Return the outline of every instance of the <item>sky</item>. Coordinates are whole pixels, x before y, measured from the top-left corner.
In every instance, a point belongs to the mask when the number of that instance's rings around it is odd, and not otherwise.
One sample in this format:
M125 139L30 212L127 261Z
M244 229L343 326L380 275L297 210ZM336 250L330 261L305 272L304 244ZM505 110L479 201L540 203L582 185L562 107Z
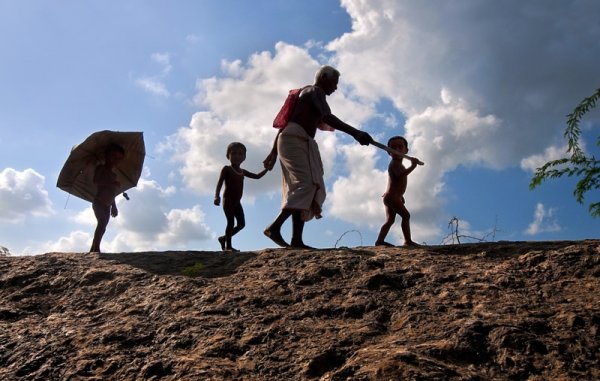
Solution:
M219 172L228 162L224 151L231 141L241 141L249 150L242 168L258 173L277 133L271 124L289 89L311 84L320 65L332 65L342 73L337 91L327 98L334 115L385 143L394 135L406 136L411 154L426 163L410 173L405 197L414 241L431 245L453 242L451 221L457 221L461 242L573 240L599 238L600 219L590 217L587 206L600 198L598 190L587 193L584 206L574 201L575 178L549 180L533 191L528 188L535 169L549 160L566 156L566 117L580 101L600 88L600 2L593 0L505 0L412 1L408 0L283 0L79 1L0 0L0 244L14 255L88 251L96 223L90 204L56 188L56 179L72 147L97 130L143 131L146 148L145 168L137 187L129 191L130 200L117 196L120 215L110 221L101 246L104 252L188 250L215 251L226 226L223 211L212 203ZM389 154L373 146L361 146L342 132L316 133L324 164L327 195L322 219L306 223L304 243L319 248L373 245L385 217L381 196L386 189ZM247 226L233 238L233 246L244 251L275 247L262 233L279 212L281 204L281 174L278 166L260 180L246 179L243 200ZM582 140L587 154L598 156L599 110L593 110L582 119ZM399 217L386 239L393 244L403 244ZM290 240L290 221L282 228L283 237Z

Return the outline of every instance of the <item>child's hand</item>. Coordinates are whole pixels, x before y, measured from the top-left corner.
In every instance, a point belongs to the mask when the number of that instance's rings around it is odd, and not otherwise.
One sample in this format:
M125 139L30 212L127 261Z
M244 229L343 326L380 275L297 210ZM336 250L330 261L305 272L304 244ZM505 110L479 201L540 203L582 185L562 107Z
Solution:
M419 160L420 159L414 157L410 157L409 159L413 165L424 165L424 163Z
M215 196L214 201L214 205L219 206L220 204L220 196Z

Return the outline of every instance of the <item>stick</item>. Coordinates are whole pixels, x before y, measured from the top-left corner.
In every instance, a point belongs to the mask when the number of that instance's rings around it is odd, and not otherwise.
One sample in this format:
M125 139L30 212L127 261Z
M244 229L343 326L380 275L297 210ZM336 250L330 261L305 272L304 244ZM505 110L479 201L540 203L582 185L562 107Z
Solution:
M416 159L418 165L424 165L424 163L418 159L415 158L401 153L400 152L385 145L376 141L373 141L370 143L377 147L384 150L389 153L399 155L409 160Z

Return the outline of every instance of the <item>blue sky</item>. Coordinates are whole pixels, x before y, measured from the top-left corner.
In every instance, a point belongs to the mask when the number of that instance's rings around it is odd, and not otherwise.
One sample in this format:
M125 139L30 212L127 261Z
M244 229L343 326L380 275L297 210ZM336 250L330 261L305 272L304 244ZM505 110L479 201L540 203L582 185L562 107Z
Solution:
M0 244L16 255L63 251L88 251L95 222L90 205L55 188L56 178L71 148L97 130L144 131L147 154L144 173L129 202L118 196L121 215L111 221L102 244L103 251L180 250L216 250L225 225L222 209L211 204L219 171L227 163L224 150L230 141L242 141L249 149L243 167L258 173L276 132L269 125L289 89L311 83L316 69L323 64L335 65L342 73L339 90L328 99L334 114L384 142L392 135L406 135L411 153L427 163L410 174L406 201L415 241L439 245L449 233L448 223L453 216L460 220L460 234L482 237L495 230L494 240L552 240L598 238L600 223L573 199L574 178L548 182L532 192L527 188L535 166L564 154L565 115L600 86L600 28L597 22L600 6L597 1L399 1L318 0L294 1L62 1L58 3L8 0L0 1L0 146ZM387 154L375 148L358 146L345 134L320 132L317 139L322 150L328 191L324 219L307 223L304 242L317 247L372 245L385 216L380 197L386 186ZM233 239L234 246L246 251L274 246L261 232L280 211L280 173L277 168L258 181L247 179L243 202L248 226ZM596 109L583 122L586 152L595 154L600 114ZM404 242L398 220L387 239L396 244ZM589 201L598 201L599 191L588 193ZM286 224L282 235L289 239L290 224Z

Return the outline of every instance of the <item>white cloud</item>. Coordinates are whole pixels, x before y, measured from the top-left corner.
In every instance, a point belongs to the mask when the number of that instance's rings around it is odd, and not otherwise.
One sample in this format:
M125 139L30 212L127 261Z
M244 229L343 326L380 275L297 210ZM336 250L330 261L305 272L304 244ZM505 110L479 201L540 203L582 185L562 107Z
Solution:
M130 198L129 202L120 197L116 199L118 202L119 216L113 220L119 230L124 229L131 232L138 233L142 240L153 240L157 234L163 230L167 222L166 213L167 207L167 198L175 193L174 187L162 188L157 182L150 180L140 179L137 187L132 189L127 192Z
M564 125L565 117L577 100L590 94L589 79L597 76L596 58L600 52L600 32L595 15L600 11L600 3L592 1L546 3L541 1L523 2L513 1L498 3L465 0L458 4L454 2L377 0L368 2L347 0L342 3L353 19L353 30L327 45L335 54L335 59L345 81L354 84L356 94L369 99L390 98L397 108L410 118L449 100L459 99L473 114L495 118L499 128L487 134L483 142L491 147L482 159L486 165L501 166L517 164L524 157L540 151L550 144ZM459 141L459 149L470 150L478 141L468 137ZM475 129L486 128L483 118L484 126L474 125Z
M541 167L546 163L550 161L568 157L570 156L567 152L567 146L559 147L554 146L550 146L544 150L543 154L532 155L521 160L520 167L525 171L535 172L537 168Z
M74 222L78 224L91 226L95 226L96 225L96 221L92 207L88 207L75 214L71 219Z
M52 204L48 197L48 193L44 188L45 178L34 170L30 168L23 171L18 171L11 168L5 168L0 174L0 221L16 223L20 223L28 216L40 216L44 217L53 214Z
M535 235L540 233L549 232L556 232L562 230L555 217L556 208L546 208L542 203L538 203L534 212L534 220L530 224L526 230L524 234L531 235Z
M170 98L171 94L164 82L168 76L172 69L170 53L153 53L151 56L151 60L159 65L160 69L160 74L149 76L142 76L135 79L135 84L145 91L153 95L166 98Z
M381 196L385 191L387 180L387 172L380 171L375 168L376 152L374 148L368 148L357 145L341 147L346 159L345 163L349 172L348 176L340 176L336 178L326 202L327 212L340 219L362 225L374 227L383 223L385 214Z
M168 250L184 249L190 246L190 243L203 241L214 238L214 234L203 220L205 215L200 206L196 205L191 208L185 209L172 209L164 214L163 223L158 230L152 231L140 231L140 229L127 229L122 226L127 223L127 219L121 224L119 224L120 231L113 240L102 244L102 251L116 252Z
M312 83L314 75L320 64L310 57L306 50L279 42L276 46L275 56L268 52L253 54L245 64L240 61L223 62L222 67L225 78L213 77L197 81L198 93L195 99L196 104L203 109L192 116L189 126L181 128L160 146L161 151L171 152L174 161L181 164L180 173L187 188L201 195L213 194L221 167L229 164L225 156L226 146L233 141L240 141L247 146L247 159L241 166L253 172L259 172L263 167L262 162L271 149L277 131L272 126L272 121L290 89ZM372 107L347 98L341 93L331 97L330 104L339 113L351 116L349 123L358 123L367 119L373 112ZM264 193L279 191L280 187L279 167L259 181L246 181L245 196L251 197ZM337 139L335 134L319 133L317 139L321 147L324 164L327 174L335 162Z
M56 242L49 242L45 245L43 250L38 250L34 252L40 253L49 252L87 252L91 246L93 231L89 232L79 231L73 231L68 236L59 238Z
M199 242L214 238L214 234L204 221L205 215L201 207L197 205L184 209L170 209L168 199L177 195L174 187L163 188L155 181L144 179L140 179L137 187L128 191L130 198L129 202L121 197L116 198L119 215L115 218L111 218L105 236L102 241L101 248L103 252L119 252L176 249L184 248L192 242ZM89 232L76 231L53 242L48 242L33 252L60 251L75 251L80 252L87 251L91 243L92 235L96 225L96 221L90 206L76 214L73 221L89 226Z
M600 53L600 32L595 15L600 11L600 2L586 1L573 3L521 2L513 1L498 3L471 1L454 2L377 0L373 1L345 0L341 2L353 19L353 30L328 44L344 82L353 86L353 92L359 99L376 101L382 98L390 99L398 110L406 116L405 133L411 147L411 153L425 161L426 165L417 169L409 178L407 206L424 231L437 232L436 224L443 215L444 178L459 166L479 166L498 169L521 164L524 170L531 167L532 155L551 145L564 128L565 116L577 101L590 93L589 80L597 75L596 58ZM365 191L365 199L371 196Z
M155 95L167 98L170 96L170 92L167 90L166 86L161 79L154 77L144 77L136 79L136 84L145 91Z
M114 219L115 229L119 232L113 241L106 243L104 251L129 251L154 250L184 247L191 242L210 239L214 235L204 221L204 214L200 206L196 205L188 209L169 209L167 199L175 196L176 192L173 187L163 188L154 181L142 179L136 188L129 191L130 201L120 200L118 206L120 215Z
M589 80L597 75L596 58L600 52L600 33L595 16L600 10L600 3L589 1L572 2L512 1L499 3L465 0L458 4L454 2L379 0L342 0L352 19L352 31L325 45L331 61L342 73L339 90L328 99L335 114L352 125L362 126L381 121L387 135L406 135L412 154L426 162L410 175L406 198L415 226L414 239L432 241L441 235L440 222L445 219L444 179L460 166L469 166L501 169L521 164L523 169L529 168L532 156L551 145L564 127L565 116L577 100L590 94ZM164 142L162 149L171 153L186 187L200 195L213 193L220 167L227 164L224 149L232 141L241 141L248 147L247 169L258 172L275 136L271 123L288 90L311 82L315 71L321 64L308 53L322 45L317 42L309 42L302 48L279 42L273 52L258 52L246 60L222 61L222 76L197 80L198 92L194 100L199 109L193 116L189 125L181 128ZM373 152L374 148L357 146L342 134L318 133L318 137L330 190L326 207L333 216L357 224L365 224L374 229L384 220L380 194L385 190L386 175ZM275 172L246 189L249 197L280 190L280 178ZM390 100L397 111L407 119L404 128L397 128L398 121L378 111L375 106L382 99ZM341 156L345 165L335 164Z
M170 54L166 53L154 53L151 55L151 59L158 64L161 68L162 75L165 76L170 72L172 68L170 60Z

